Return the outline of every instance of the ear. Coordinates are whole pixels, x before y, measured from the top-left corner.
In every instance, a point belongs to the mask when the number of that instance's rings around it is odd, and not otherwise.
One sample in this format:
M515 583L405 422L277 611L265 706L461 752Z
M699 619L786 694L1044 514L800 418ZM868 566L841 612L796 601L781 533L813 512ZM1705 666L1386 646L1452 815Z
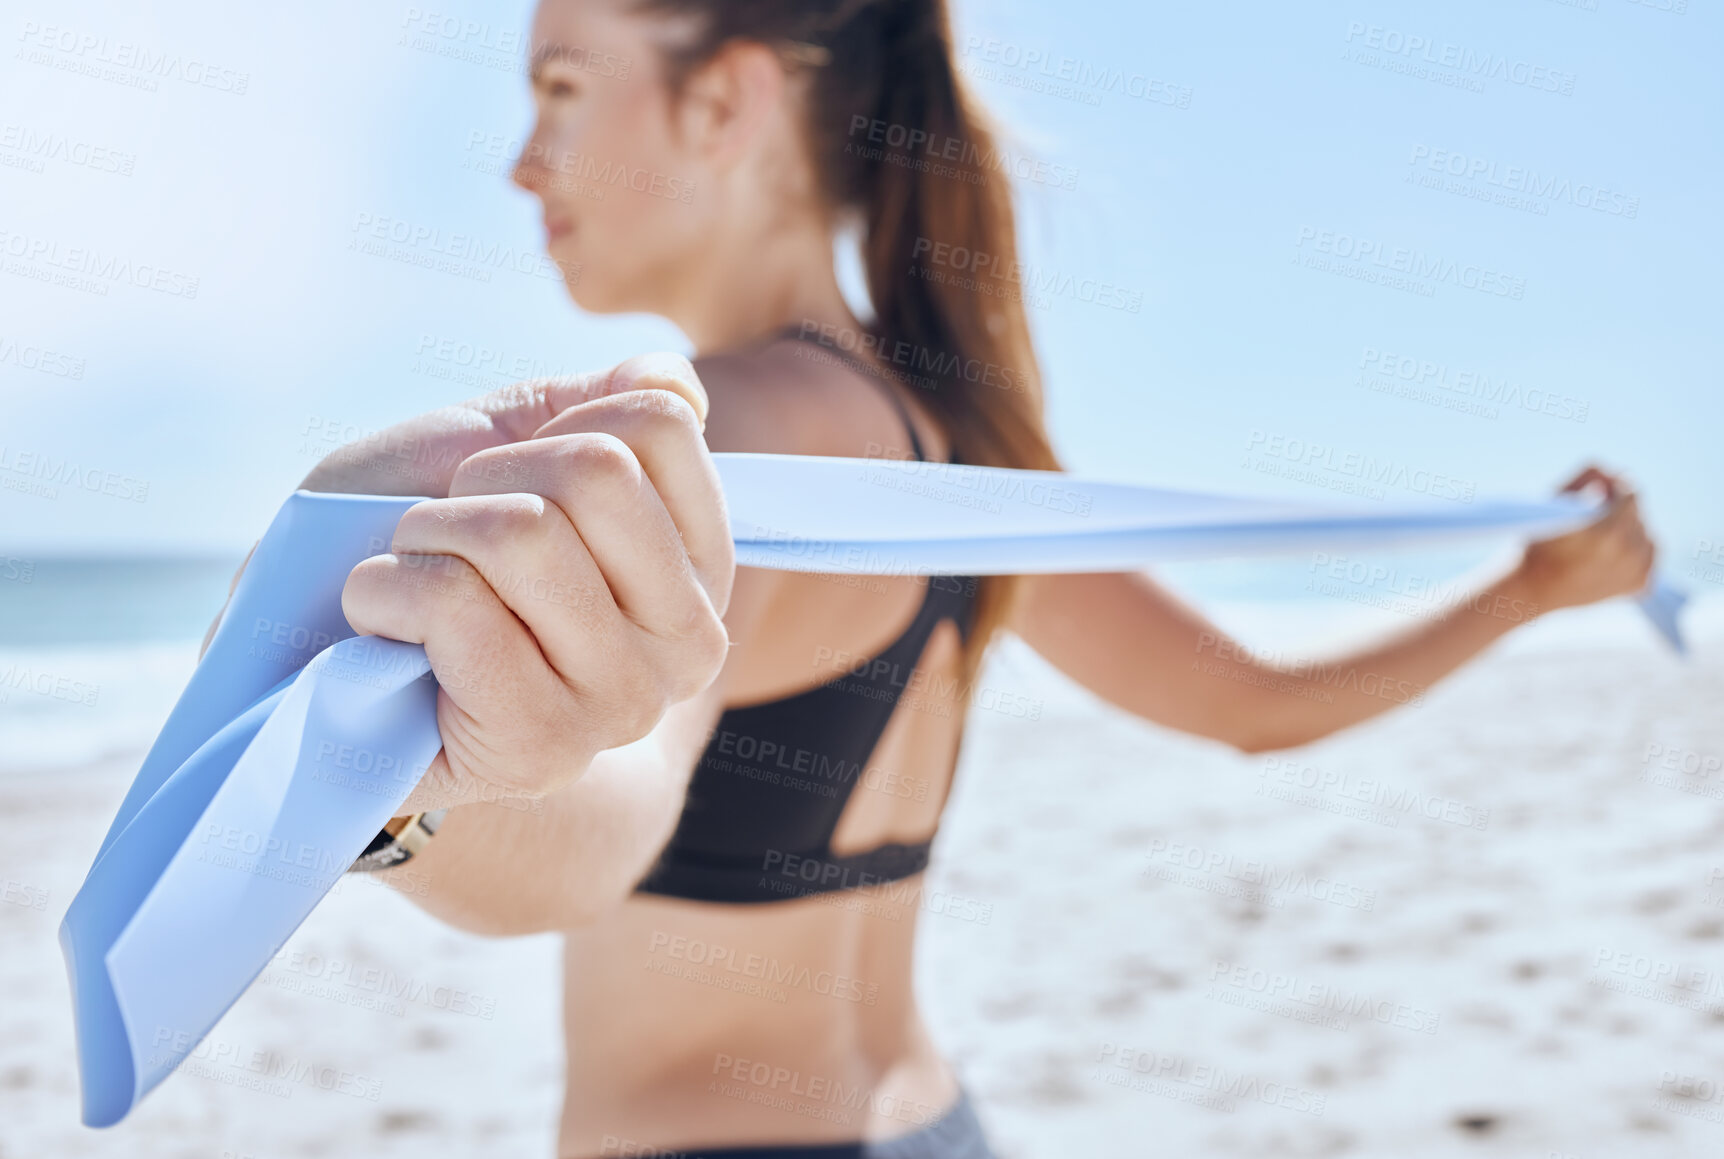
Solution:
M680 120L689 142L715 164L723 166L749 153L770 122L786 92L787 78L777 54L761 42L738 40L729 42L690 75L685 82Z

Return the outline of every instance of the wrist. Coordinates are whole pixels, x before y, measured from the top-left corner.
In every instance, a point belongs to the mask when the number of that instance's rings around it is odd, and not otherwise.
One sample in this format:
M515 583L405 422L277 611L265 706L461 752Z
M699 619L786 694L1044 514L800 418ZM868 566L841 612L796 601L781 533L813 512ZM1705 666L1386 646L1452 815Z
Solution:
M1495 598L1526 610L1525 619L1529 620L1561 606L1556 598L1556 587L1548 570L1533 553L1525 552L1517 565L1489 590Z

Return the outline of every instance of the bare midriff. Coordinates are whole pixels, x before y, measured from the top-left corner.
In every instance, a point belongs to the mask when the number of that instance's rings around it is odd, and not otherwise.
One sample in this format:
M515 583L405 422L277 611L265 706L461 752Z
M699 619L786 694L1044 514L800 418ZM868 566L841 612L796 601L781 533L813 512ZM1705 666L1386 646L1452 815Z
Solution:
M889 1138L928 1125L955 1102L957 1085L924 1028L912 989L912 955L923 884L921 875L878 886L742 907L638 896L602 922L567 937L564 963L565 1107L558 1154L571 1159L630 1153L631 1146L688 1148Z

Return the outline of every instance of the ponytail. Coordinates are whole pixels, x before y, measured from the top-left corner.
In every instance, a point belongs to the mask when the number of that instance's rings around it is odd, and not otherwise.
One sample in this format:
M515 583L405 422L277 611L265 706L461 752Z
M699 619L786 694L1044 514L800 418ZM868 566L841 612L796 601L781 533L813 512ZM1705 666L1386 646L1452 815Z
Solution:
M934 382L921 399L942 424L957 458L969 464L1052 470L1059 466L1045 431L1041 383L1019 283L1012 195L1006 177L989 163L997 156L994 136L955 73L949 21L939 0L903 0L900 7L917 13L892 83L885 87L879 121L904 128L905 142L920 128L926 148L877 163L866 211L865 266L880 340L908 344L911 358ZM993 632L1008 619L1018 584L1014 576L983 579L966 661L966 675L972 680Z
M946 0L645 0L649 8L702 14L706 23L698 44L676 55L685 69L735 38L774 44L785 60L814 69L809 91L808 132L810 151L833 206L861 213L863 260L873 310L872 335L896 376L918 388L918 399L940 424L958 460L975 465L1054 470L1059 466L1045 431L1041 383L1019 281L1012 196L990 127L958 77ZM965 656L966 677L973 678L991 635L1009 617L1016 577L988 577L981 581L976 620Z

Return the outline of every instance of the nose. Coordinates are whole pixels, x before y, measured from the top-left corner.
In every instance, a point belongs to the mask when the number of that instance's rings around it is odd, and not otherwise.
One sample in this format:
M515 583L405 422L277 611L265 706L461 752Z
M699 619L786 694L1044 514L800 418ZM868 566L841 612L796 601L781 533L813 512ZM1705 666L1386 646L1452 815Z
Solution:
M547 171L543 163L545 148L540 140L541 126L536 122L533 133L524 146L511 171L511 181L517 186L536 195L546 186Z

